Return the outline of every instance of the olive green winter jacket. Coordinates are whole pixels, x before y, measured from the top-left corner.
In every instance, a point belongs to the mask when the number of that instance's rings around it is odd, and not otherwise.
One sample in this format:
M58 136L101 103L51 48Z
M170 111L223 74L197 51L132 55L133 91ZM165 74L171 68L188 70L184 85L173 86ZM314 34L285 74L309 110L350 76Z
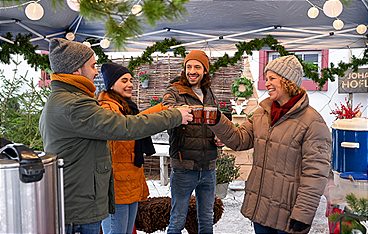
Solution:
M39 125L45 151L54 154L63 159L65 164L64 171L65 212L66 224L85 224L99 221L108 216L109 199L108 194L111 175L111 162L110 153L107 146L107 140L129 140L143 138L173 127L179 126L181 122L181 115L178 110L173 109L150 115L139 115L123 116L100 107L96 99L92 98L76 87L59 81L51 81L52 92L49 97L42 112ZM110 201L114 198L110 196Z

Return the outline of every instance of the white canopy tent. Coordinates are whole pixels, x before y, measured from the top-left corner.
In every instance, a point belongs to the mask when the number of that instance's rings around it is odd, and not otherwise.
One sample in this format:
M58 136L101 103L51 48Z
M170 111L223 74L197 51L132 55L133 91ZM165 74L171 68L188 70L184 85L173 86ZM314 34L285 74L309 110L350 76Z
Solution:
M356 27L360 24L368 25L368 0L351 0L344 7L342 14L338 16L345 24L342 30L337 31L331 26L335 19L327 17L321 10L318 18L312 19L307 16L307 12L312 4L322 7L325 0L294 0L290 1L266 0L195 0L186 4L187 14L172 22L160 22L153 28L145 25L143 34L128 40L123 51L142 51L153 43L164 39L173 37L180 41L188 49L209 47L227 51L236 50L235 44L240 41L247 41L257 38L262 38L268 35L272 35L288 49L308 50L313 49L352 48L363 48L367 46L367 32L363 35L359 35L356 31ZM11 42L4 38L5 33L10 32L14 35L18 33L32 33L32 43L39 45L40 49L47 50L49 39L55 37L65 37L67 32L73 32L76 36L75 40L83 41L87 38L103 39L105 34L103 22L91 22L80 16L78 12L72 11L66 4L53 8L50 1L42 0L38 2L45 8L44 15L39 21L32 21L27 18L24 12L24 6L16 8L0 9L0 41ZM112 44L107 51L116 51Z

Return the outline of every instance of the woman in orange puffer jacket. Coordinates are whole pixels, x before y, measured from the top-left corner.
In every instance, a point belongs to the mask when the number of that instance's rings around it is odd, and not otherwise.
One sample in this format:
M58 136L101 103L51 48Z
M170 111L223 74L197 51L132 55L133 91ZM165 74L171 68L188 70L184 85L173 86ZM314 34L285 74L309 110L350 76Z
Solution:
M143 166L143 152L147 155L151 155L155 153L151 138L147 137L140 140L124 141L109 141L109 145L111 152L114 177L115 207L115 213L108 216L102 223L103 231L105 234L110 233L132 233L138 208L138 202L147 199L149 193L147 184L145 179ZM135 115L139 113L137 106L131 99L133 90L132 75L128 69L116 63L109 63L102 65L101 70L105 85L106 91L101 92L98 98L100 104L103 108L111 110L122 115ZM160 111L164 108L162 105L157 105L157 107L146 110L140 114L147 114Z

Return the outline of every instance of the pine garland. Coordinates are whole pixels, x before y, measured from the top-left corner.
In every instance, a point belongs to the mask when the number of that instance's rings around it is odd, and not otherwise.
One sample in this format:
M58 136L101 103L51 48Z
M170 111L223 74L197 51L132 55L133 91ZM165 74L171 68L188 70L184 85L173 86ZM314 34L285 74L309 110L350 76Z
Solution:
M154 61L151 55L155 52L158 52L165 53L169 51L171 46L173 46L181 44L182 43L178 41L174 38L169 39L165 38L162 42L157 42L151 46L147 47L146 49L140 57L134 58L132 57L128 65L128 70L133 71L140 66L144 64L150 64ZM179 47L178 47L173 50L175 56L179 55L184 58L185 56L185 49L183 46Z
M28 64L35 69L39 68L48 72L52 71L51 70L49 62L47 55L43 55L36 53L37 46L32 45L30 41L31 37L31 34L21 35L23 34L18 34L14 40L12 34L8 32L4 37L15 42L13 44L6 42L0 41L0 62L6 64L10 64L11 60L11 55L18 54L23 55Z
M12 34L8 32L4 37L14 42L14 44L8 43L9 42L0 41L0 62L6 64L10 64L11 60L11 55L17 54L22 55L27 62L32 68L44 70L48 73L52 72L50 64L48 54L42 54L36 53L38 46L34 46L30 41L32 34L18 34L14 40ZM97 64L101 64L105 63L109 61L108 56L104 52L100 46L93 46L92 48L98 57ZM94 39L90 39L91 44L98 43L98 41Z
M0 62L7 64L10 64L10 55L15 54L22 54L27 61L32 67L42 69L48 72L51 71L47 55L41 55L36 53L37 46L33 46L30 42L31 35L24 35L18 34L13 44L0 41ZM335 76L342 77L349 68L356 72L360 66L368 64L368 48L366 48L362 58L357 58L353 55L350 63L339 62L337 67L332 63L330 64L330 68L322 68L320 77L317 66L303 61L298 58L303 67L305 76L317 83L321 89L328 80L335 81ZM242 59L243 54L252 55L252 51L260 50L267 45L272 50L276 51L282 56L291 54L275 39L271 36L267 36L266 38L258 39L254 39L248 42L240 42L236 44L237 51L235 53L233 57L231 57L227 54L217 59L210 67L210 73L213 73L222 67L226 67L229 65L233 65ZM141 57L132 58L128 66L131 71L144 64L151 64L154 59L150 56L155 52L165 53L171 49L169 47L182 44L174 38L169 39L165 38L164 40L146 48ZM107 56L99 45L92 48L98 56L98 65L109 61ZM185 47L181 46L173 50L175 56L179 55L184 58L185 56ZM7 33L5 37L10 40L13 40L11 34Z

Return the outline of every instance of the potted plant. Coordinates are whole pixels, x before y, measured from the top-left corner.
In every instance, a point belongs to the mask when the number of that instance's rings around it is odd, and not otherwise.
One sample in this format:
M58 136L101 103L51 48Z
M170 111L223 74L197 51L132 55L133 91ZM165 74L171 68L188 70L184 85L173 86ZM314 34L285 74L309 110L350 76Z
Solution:
M138 78L141 84L142 88L148 88L150 75L149 74L147 71L142 71L138 73Z
M153 97L149 100L150 106L154 106L162 102L162 98L160 98L157 96L151 96Z
M219 157L216 162L216 194L219 198L223 198L226 197L228 187L229 183L236 179L240 176L239 169L240 171L240 166L235 165L235 156L231 154L221 153Z
M218 104L219 109L231 122L232 118L232 110L233 110L230 103L229 105L224 101L220 101Z
M253 92L253 82L245 77L241 77L236 79L235 79L233 83L232 82L231 90L234 95L239 98L244 98L246 99L252 96Z

